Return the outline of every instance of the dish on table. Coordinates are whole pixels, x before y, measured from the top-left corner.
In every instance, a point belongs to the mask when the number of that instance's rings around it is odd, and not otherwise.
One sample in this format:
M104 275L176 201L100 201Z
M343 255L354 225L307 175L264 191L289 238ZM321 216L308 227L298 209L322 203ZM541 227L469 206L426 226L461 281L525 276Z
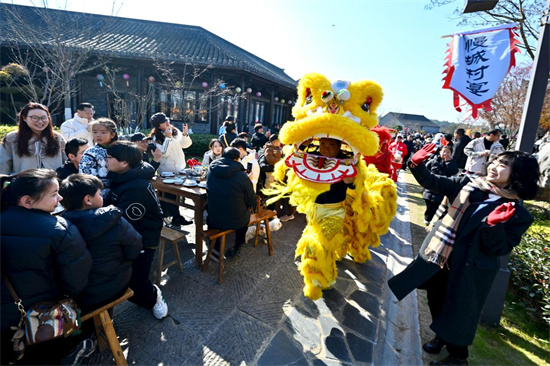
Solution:
M174 182L174 184L178 185L182 185L184 181L182 180L184 179L178 179L176 178Z
M204 188L206 188L206 181L202 181L198 183L198 186Z
M166 177L173 177L175 174L172 172L163 172L162 171L161 176Z
M187 180L183 182L183 185L187 187L194 187L198 186L197 182L195 181L189 180Z
M175 183L175 179L165 179L164 178L163 183L170 184L171 184Z

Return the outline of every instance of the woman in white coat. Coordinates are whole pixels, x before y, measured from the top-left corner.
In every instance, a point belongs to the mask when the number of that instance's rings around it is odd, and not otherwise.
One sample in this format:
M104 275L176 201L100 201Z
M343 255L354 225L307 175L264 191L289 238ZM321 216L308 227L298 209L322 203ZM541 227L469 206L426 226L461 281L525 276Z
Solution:
M162 156L159 162L158 172L161 174L164 172L170 172L177 173L185 168L186 164L185 156L183 149L188 148L193 143L188 133L188 126L184 123L182 131L171 125L169 120L164 113L156 113L150 118L151 125L155 128L150 132L154 142L162 152ZM172 217L172 225L178 226L191 224L192 222L182 217L179 211L179 206L171 204L162 201L161 204L165 217Z
M186 164L185 156L183 149L188 148L193 143L188 133L188 126L184 123L182 131L171 125L169 120L164 113L156 113L151 117L150 121L154 129L150 132L154 142L162 152L162 156L160 161L160 165L158 169L159 173L166 172L172 172L176 173L185 168Z

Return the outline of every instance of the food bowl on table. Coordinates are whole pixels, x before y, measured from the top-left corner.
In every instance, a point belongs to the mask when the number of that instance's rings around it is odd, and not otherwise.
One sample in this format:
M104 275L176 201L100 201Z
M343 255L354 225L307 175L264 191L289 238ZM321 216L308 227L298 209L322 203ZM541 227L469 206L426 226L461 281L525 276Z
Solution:
M162 172L161 175L163 177L172 177L176 175L172 172L168 172L168 171L166 172Z
M183 181L183 185L187 187L194 187L198 186L197 182L193 180L188 180L190 179Z

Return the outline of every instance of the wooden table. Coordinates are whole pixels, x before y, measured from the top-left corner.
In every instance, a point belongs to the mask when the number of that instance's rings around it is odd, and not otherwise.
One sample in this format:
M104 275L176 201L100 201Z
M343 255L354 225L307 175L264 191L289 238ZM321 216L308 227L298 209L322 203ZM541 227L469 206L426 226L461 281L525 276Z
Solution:
M195 257L195 263L198 268L202 268L203 242L203 215L206 208L207 198L206 188L197 187L187 187L180 185L162 183L162 177L154 177L152 180L152 186L156 189L159 200L187 208L192 209L194 212L196 250ZM185 198L190 198L193 202L193 206L185 202ZM167 199L166 194L176 195L176 199L168 198Z

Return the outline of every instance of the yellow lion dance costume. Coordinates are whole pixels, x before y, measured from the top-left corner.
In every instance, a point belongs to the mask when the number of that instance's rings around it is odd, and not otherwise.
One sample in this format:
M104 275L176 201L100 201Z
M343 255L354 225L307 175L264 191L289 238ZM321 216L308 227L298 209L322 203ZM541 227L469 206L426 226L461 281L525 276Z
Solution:
M319 299L322 295L322 290L332 288L337 276L336 260L341 260L348 252L355 261L361 263L371 259L369 246L376 247L380 244L380 235L385 234L396 211L396 201L397 197L395 184L386 174L378 172L374 165L366 166L360 155L371 156L378 151L378 135L368 130L378 124L378 118L375 112L382 99L382 91L379 85L371 81L348 82L340 80L332 83L322 75L310 72L301 79L298 86L298 99L292 111L295 121L289 121L280 129L279 138L285 145L285 158L275 165L274 177L279 182L263 193L274 196L268 202L274 202L283 197L289 197L291 204L307 216L307 225L297 245L296 257L301 256L300 272L304 277L304 295L313 300ZM355 176L355 189L347 189L346 198L342 203L325 205L314 202L319 194L329 191L332 184ZM318 155L318 138L328 138L341 140L341 151L346 158L326 158Z

